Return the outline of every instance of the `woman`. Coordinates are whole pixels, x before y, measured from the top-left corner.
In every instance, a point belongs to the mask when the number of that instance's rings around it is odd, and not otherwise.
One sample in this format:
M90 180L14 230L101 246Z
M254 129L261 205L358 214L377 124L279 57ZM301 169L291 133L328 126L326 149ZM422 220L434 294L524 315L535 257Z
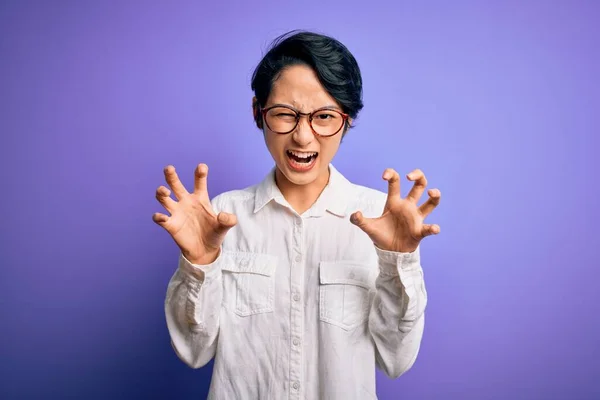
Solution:
M181 250L178 269L169 283L165 306L167 323L175 353L188 365L198 369L215 357L209 399L375 399L375 365L394 379L413 366L421 342L427 298L419 258L419 244L422 237L439 233L439 225L424 224L424 219L440 201L440 190L428 190L429 200L417 206L428 182L420 170L414 170L406 177L415 182L407 198L400 198L400 177L393 169L387 169L382 177L389 182L388 194L350 183L330 163L362 106L362 81L358 65L348 49L334 39L308 32L293 32L277 39L255 70L252 82L254 118L276 165L261 183L245 189L223 193L210 201L207 189L208 166L201 164L196 168L194 192L188 193L171 165L165 169L166 180L177 200L170 198L171 191L162 185L157 191L157 199L171 215L156 213L152 219L169 232Z

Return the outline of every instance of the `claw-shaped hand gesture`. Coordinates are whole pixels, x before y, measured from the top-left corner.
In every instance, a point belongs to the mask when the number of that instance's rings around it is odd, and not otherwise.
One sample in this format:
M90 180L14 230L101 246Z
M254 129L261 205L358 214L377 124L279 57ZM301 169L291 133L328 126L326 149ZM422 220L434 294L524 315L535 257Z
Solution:
M156 198L170 214L170 216L160 213L154 213L153 221L164 228L172 237L181 250L183 254L191 263L204 265L211 263L217 258L220 246L229 230L238 223L235 215L221 212L217 215L212 209L207 189L208 165L200 164L196 167L194 191L189 193L180 180L173 166L166 167L164 172L166 180L178 201L173 200L170 196L171 191L164 186L160 186L156 192Z
M406 253L415 251L423 238L441 232L438 224L425 224L424 220L440 202L441 192L437 189L428 189L429 199L419 207L417 204L427 186L427 181L422 171L417 169L407 175L408 179L415 182L406 198L400 198L400 179L398 173L392 169L386 169L382 177L389 182L387 201L382 215L377 218L365 218L360 211L353 213L350 220L354 224L361 228L371 239L376 246L383 250Z

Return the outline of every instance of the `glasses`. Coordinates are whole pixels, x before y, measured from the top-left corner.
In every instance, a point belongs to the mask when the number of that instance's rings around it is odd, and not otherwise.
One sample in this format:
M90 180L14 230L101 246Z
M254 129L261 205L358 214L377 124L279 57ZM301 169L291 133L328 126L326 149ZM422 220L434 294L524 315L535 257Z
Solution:
M270 130L278 134L287 134L295 130L299 122L301 116L307 116L311 128L314 134L320 136L332 136L336 134L341 130L347 122L349 115L334 109L328 108L322 108L309 113L303 113L296 110L289 106L281 105L275 105L261 110L263 119Z

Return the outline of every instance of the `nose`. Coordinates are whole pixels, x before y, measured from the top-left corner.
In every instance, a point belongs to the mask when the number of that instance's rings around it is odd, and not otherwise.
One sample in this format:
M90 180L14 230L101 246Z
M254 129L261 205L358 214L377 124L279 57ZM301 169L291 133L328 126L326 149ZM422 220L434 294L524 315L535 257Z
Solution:
M313 135L312 129L309 122L308 117L302 116L299 121L296 128L293 132L292 137L297 144L301 146L306 146L310 144L315 138L314 133Z

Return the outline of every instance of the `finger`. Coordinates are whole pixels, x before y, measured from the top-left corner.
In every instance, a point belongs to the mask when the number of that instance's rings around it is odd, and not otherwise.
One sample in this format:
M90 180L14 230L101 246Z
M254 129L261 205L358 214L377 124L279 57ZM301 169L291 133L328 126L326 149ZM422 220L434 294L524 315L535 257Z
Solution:
M358 212L353 213L350 218L351 223L352 223L362 229L365 233L369 234L372 232L370 223L372 219L364 217L361 211L356 211Z
M389 168L384 171L383 179L388 181L388 198L396 196L396 197L400 197L400 181L399 174L393 169Z
M164 170L166 181L178 200L180 199L188 193L186 189L180 180L177 174L174 166L168 165Z
M421 197L427 185L427 180L423 172L419 169L414 169L411 173L407 174L407 178L411 181L415 182L413 186L407 196L407 199L415 203L417 203Z
M219 224L218 228L217 229L219 233L226 233L226 232L237 224L237 218L234 214L230 214L225 212L220 212L217 216L217 220Z
M432 235L436 235L440 233L440 229L439 225L435 224L424 224L422 228L422 237L424 237Z
M153 221L157 224L164 227L164 225L167 221L168 223L169 218L167 215L160 213L154 213L152 217Z
M439 189L431 189L428 191L429 199L418 208L420 212L424 217L430 214L440 202L441 197L441 193Z
M161 186L157 189L156 194L156 198L159 202L165 209L171 213L177 203L170 197L171 191L164 186Z
M199 164L195 170L194 191L197 194L203 193L207 193L207 184L208 166L205 164Z

